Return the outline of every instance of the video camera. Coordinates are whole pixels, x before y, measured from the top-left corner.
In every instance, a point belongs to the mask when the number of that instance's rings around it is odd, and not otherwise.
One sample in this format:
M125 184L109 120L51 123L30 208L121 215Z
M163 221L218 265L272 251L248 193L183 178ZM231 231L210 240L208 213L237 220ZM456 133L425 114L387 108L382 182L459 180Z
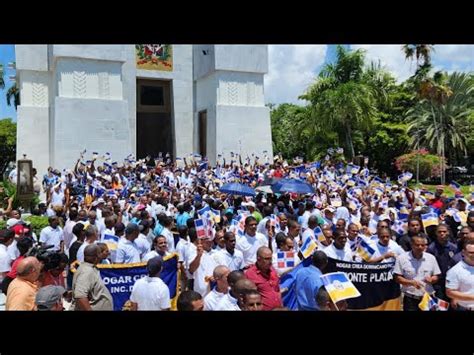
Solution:
M41 262L44 264L49 264L51 260L52 255L56 254L56 252L48 249L50 249L54 247L54 245L41 245L36 244L26 253L25 257L26 257L30 256L35 257Z

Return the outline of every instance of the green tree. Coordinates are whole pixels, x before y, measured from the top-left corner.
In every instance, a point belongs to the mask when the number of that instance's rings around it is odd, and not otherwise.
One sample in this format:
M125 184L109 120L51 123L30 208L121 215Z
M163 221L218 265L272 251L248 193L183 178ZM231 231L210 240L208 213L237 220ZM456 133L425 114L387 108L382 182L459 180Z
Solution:
M349 159L353 159L355 155L353 136L354 132L358 129L366 130L370 128L376 115L377 93L371 84L364 79L364 62L365 54L364 50L350 51L341 46L337 46L337 61L333 64L326 64L315 81L300 98L310 102L304 124L313 132L334 132L338 135L339 144L344 146Z
M4 174L8 166L9 162L15 161L16 157L16 123L12 122L10 118L0 120L0 176Z
M450 95L444 95L437 93L432 96L428 96L407 112L407 119L409 123L409 132L411 137L411 146L416 147L423 145L437 152L437 154L444 158L447 156L452 160L457 153L467 154L467 147L468 141L473 134L472 118L474 111L474 77L472 74L456 72L448 76L446 74L443 79L436 78L437 82L444 80L441 84L444 88L448 88ZM445 167L441 165L441 181L443 184L445 179L444 174ZM442 165L445 159L441 159Z

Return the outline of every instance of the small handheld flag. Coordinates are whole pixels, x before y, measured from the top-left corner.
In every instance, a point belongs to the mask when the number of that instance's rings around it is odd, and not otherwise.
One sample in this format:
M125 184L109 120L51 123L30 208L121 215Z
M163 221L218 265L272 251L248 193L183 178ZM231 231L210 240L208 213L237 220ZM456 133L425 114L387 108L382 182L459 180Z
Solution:
M357 289L349 279L346 273L342 272L335 272L322 275L321 278L326 289L333 302L336 303L342 300L351 298L355 298L361 296L360 292Z
M361 238L358 243L357 252L361 257L361 258L367 262L371 259L375 252L375 250L366 242Z
M461 187L461 185L455 181L451 181L450 186L450 188L451 186L454 190L459 191Z
M437 214L433 212L428 212L430 213L423 214L421 215L424 228L426 228L433 225L438 225L438 218Z
M307 238L301 248L301 252L303 256L304 260L305 259L312 255L314 251L318 248L316 242L311 238Z
M288 268L293 267L295 266L294 257L294 252L292 251L282 251L277 253L277 267L280 269Z

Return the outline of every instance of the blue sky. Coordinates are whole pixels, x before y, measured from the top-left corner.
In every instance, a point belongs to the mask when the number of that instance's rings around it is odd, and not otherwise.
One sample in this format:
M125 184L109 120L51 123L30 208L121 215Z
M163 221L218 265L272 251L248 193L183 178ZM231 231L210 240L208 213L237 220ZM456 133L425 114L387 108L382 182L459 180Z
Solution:
M5 83L5 89L0 89L0 119L10 117L16 120L16 112L12 101L12 106L8 106L5 97L7 89L14 83L9 80L9 75L14 75L15 71L7 67L8 62L15 61L14 45L0 45L0 64L3 64L4 69L5 73L4 79Z
M267 103L282 103L287 102L303 104L298 98L311 83L325 62L334 60L335 54L335 45L269 45L269 70L265 77L265 99ZM406 61L400 45L353 45L349 48L354 49L362 48L367 51L368 60L378 61L400 81L404 80L414 73L416 64ZM449 72L458 71L474 71L474 45L436 45L432 60L435 70L444 70ZM0 61L4 66L6 73L5 79L7 88L13 83L8 80L8 75L13 75L14 71L7 68L7 63L14 60L14 45L0 45ZM0 90L0 118L9 117L16 119L16 113L13 106L7 106L5 96L5 90Z

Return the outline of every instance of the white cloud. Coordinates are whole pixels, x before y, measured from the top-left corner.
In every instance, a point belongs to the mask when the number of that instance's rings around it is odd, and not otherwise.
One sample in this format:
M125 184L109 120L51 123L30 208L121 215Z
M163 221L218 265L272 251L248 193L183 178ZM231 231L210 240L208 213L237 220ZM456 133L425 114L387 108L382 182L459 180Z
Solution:
M269 45L269 72L265 76L265 94L266 102L271 103L283 103L287 102L296 103L303 103L303 101L298 100L298 96L302 94L313 80L319 68L324 62L326 55L327 45Z
M351 49L357 49L361 48L367 50L366 54L367 62L374 61L378 62L380 60L382 66L393 74L397 79L400 82L413 75L416 68L416 63L406 60L402 49L402 45L351 45Z
M288 102L302 104L305 102L297 99L315 78L326 58L327 45L269 45L269 71L265 78L265 92L266 102L277 103ZM400 83L415 73L416 67L416 62L405 59L401 44L394 45L351 45L351 49L362 48L366 50L367 63L380 60L382 66L393 74ZM435 50L432 55L432 59L434 70L459 71L474 71L474 45L435 45Z

